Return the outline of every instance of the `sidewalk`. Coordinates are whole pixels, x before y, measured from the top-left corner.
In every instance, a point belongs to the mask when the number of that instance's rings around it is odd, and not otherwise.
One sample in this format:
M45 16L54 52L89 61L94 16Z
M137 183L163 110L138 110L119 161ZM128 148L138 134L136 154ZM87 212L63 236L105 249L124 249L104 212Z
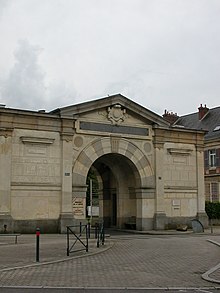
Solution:
M182 235L186 234L203 235L220 235L220 226L213 226L211 230L211 227L204 229L204 232L198 233L193 232L193 230L191 229L187 229L187 231L181 231L173 229L174 230L155 230L141 231L129 229L115 229L111 231L113 231L117 232L123 232L135 234L152 235ZM109 230L110 232L111 230L110 228Z
M78 240L73 249L76 250L81 250L81 251L70 253L70 256L67 256L67 234L41 234L39 240L39 262L36 261L36 234L23 234L18 237L18 242L16 245L13 237L0 237L0 271L4 271L23 267L39 265L58 262L67 261L73 258L80 257L84 257L93 254L98 253L109 248L110 244L108 242L108 247L106 244L102 245L101 242L98 248L97 246L97 240L93 238L89 239L89 245L88 252L86 252L85 248ZM70 247L75 241L76 239L70 238ZM85 238L81 240L85 243Z

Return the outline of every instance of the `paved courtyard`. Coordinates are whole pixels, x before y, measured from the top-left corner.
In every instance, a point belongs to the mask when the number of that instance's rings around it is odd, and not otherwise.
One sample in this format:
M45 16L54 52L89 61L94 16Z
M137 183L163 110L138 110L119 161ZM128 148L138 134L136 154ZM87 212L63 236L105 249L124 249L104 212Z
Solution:
M94 240L91 250L91 254L83 257L71 257L66 260L66 251L65 236L59 235L46 235L42 237L41 250L42 262L37 267L34 259L35 255L35 239L29 235L19 238L18 245L1 242L0 249L0 286L26 286L65 287L83 287L152 288L187 288L191 287L195 288L216 287L220 285L209 282L202 278L202 274L220 263L220 247L206 240L211 240L220 243L220 235L210 234L147 235L116 234L106 239L105 245L98 250L95 246ZM48 261L51 263L40 265L43 261ZM16 269L8 269L16 266L21 267ZM55 261L63 259L65 261L57 262Z

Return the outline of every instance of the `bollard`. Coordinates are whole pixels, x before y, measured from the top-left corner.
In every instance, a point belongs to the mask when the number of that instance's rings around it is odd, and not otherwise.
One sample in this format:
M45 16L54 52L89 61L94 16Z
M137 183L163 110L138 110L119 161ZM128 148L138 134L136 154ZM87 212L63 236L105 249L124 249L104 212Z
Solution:
M36 262L39 262L39 244L40 232L40 228L37 228L36 231Z

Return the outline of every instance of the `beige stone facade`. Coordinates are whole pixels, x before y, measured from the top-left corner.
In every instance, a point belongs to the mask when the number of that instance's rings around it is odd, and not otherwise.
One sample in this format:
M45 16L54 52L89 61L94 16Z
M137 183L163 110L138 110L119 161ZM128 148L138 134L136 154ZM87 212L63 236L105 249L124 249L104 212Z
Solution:
M220 202L220 107L211 108L209 109L205 104L204 106L201 104L197 112L186 115L179 117L176 114L165 111L164 118L174 125L178 125L180 127L188 128L192 128L206 131L204 138L204 166L205 188L205 197L207 202ZM216 223L220 222L216 220Z
M5 108L0 108L0 229L6 224L9 230L24 232L34 231L38 225L45 232L65 232L66 225L86 220L86 193L87 189L86 178L91 167L97 175L99 186L99 204L100 218L104 220L106 226L124 227L131 217L136 217L136 226L137 230L165 229L174 227L178 224L190 224L191 220L197 217L206 225L207 219L205 212L204 181L204 162L203 158L204 132L184 129L180 127L172 127L161 117L147 109L120 95L115 95L106 98L58 109L48 113L40 111L35 112Z

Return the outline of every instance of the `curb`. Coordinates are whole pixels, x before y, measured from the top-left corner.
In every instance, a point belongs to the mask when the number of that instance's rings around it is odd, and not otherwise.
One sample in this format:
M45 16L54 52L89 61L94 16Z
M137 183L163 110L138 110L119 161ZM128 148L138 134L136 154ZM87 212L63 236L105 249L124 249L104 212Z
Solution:
M106 251L113 247L114 245L113 241L112 243L110 243L108 247L106 247L101 250L89 253L82 255L74 256L57 260L51 261L46 262L38 263L29 264L21 266L13 267L8 268L0 269L0 273L14 270L27 268L34 267L42 266L47 265L69 261L75 259L92 256ZM1 285L0 287L1 289Z
M217 270L220 269L220 262L219 264L209 270L203 274L202 273L202 278L207 281L220 284L220 280L216 280L216 279L210 277L209 275L210 275ZM213 243L213 244L219 246L220 248L220 243L217 242L209 239L207 239L208 242Z

